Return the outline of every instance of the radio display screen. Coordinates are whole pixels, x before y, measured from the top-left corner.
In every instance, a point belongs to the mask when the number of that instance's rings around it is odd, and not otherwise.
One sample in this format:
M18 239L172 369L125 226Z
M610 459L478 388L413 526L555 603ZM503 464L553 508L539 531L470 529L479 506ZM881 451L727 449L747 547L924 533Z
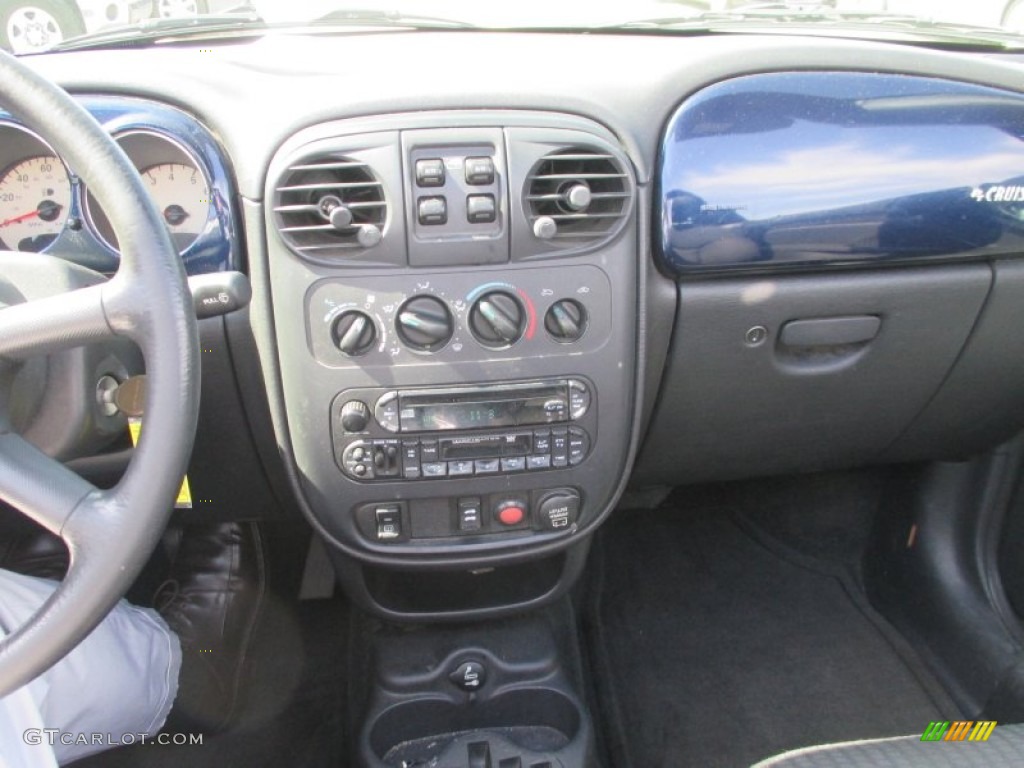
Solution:
M418 398L403 398L400 404L399 417L402 431L440 431L481 428L511 427L564 421L568 419L568 409L565 396L560 393L550 392L525 394L513 397L496 393L493 399L482 400L479 393L464 400L457 397L442 398L430 402L417 402Z

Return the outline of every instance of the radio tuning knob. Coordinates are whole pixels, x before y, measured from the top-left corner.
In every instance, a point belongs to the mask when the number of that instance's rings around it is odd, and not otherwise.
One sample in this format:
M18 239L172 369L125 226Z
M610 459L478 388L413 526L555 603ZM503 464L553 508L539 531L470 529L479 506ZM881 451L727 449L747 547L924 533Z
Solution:
M331 329L332 339L339 350L348 356L353 357L364 354L372 348L377 338L377 331L372 319L363 312L356 310L350 310L340 314L333 323Z
M524 331L525 322L525 313L518 299L508 292L502 291L493 291L483 295L473 304L469 316L469 327L475 338L485 346L496 348L507 347L519 340Z
M420 351L434 352L445 346L453 335L454 327L452 316L446 304L435 296L414 296L404 303L397 313L396 329L399 336L407 346Z
M340 417L341 425L346 432L352 433L361 432L365 429L369 422L369 408L364 402L357 400L353 400L345 403L341 410Z
M586 328L586 310L580 303L572 299L562 299L555 302L548 310L545 315L545 329L557 342L568 343L575 342L581 338Z

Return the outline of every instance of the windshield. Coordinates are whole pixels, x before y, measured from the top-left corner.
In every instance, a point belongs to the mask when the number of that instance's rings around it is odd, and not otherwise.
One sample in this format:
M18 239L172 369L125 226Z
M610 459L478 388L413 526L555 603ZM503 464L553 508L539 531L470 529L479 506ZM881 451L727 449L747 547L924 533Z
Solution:
M309 27L322 31L333 26L366 27L522 29L598 29L642 34L646 31L794 31L830 34L851 34L864 38L895 39L885 32L889 26L916 40L936 35L936 41L964 40L1013 41L1024 26L1024 0L843 0L756 2L749 0L633 0L628 3L605 3L592 0L517 0L513 2L488 2L477 0L188 0L10 0L0 3L0 46L17 54L35 53L92 39L97 46L105 41L148 40L212 34L248 33Z

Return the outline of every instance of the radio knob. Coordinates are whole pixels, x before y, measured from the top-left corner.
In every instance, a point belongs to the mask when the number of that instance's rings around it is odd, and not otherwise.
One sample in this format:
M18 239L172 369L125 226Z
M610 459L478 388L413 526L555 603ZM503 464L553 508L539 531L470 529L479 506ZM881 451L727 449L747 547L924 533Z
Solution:
M341 410L340 417L341 424L344 430L351 433L362 432L366 427L369 421L369 408L364 402L357 400L345 402Z
M331 328L332 340L340 351L346 355L352 357L359 356L369 351L373 346L377 337L376 328L372 319L363 312L356 310L350 310L340 314L335 320Z
M405 302L398 312L396 323L396 329L399 336L406 345L416 350L432 352L440 349L446 345L453 335L454 325L451 314L446 304L438 298L430 296L416 296Z
M575 342L581 338L586 328L586 310L580 303L572 299L561 299L553 304L545 314L545 329L557 342L568 343Z
M510 293L503 291L494 291L485 294L476 301L471 309L469 317L469 327L475 338L485 346L496 348L510 346L520 339L525 329L525 313L519 300Z

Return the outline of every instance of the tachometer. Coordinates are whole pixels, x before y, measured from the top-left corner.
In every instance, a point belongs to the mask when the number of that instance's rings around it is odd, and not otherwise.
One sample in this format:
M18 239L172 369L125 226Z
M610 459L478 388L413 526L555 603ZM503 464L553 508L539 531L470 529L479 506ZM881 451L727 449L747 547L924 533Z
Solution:
M142 176L168 227L177 246L182 250L193 242L202 231L208 218L210 204L209 192L205 179L197 168L180 163L166 163L150 167L142 172Z
M40 252L50 246L62 232L68 218L72 192L71 181L63 164L55 155L39 155L22 160L4 172L0 178L0 247L10 250Z
M181 252L188 248L204 230L210 214L210 196L208 184L203 174L195 166L177 162L165 162L148 167L140 172L144 183L170 231L173 244ZM90 195L88 201L89 213L98 234L114 249L118 248L117 240L106 216Z

